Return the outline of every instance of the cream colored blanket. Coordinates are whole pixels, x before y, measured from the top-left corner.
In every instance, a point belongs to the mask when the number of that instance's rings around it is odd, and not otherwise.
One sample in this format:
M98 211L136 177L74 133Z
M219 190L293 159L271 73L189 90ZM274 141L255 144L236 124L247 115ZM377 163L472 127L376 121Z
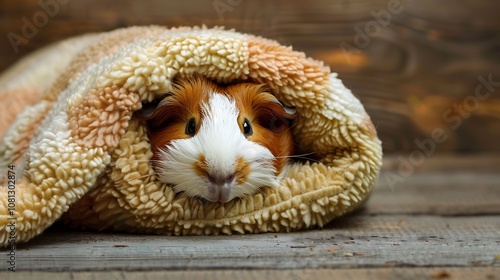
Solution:
M190 28L169 29L157 26L124 28L107 33L88 35L67 40L38 51L17 64L0 77L0 108L2 115L0 122L0 176L0 242L5 246L28 240L41 233L58 219L77 228L177 235L279 232L322 226L358 206L367 198L375 183L381 163L381 145L372 122L359 101L325 65L272 40L222 29ZM265 188L264 192L226 203L204 203L198 199L176 196L171 187L158 181L150 162L152 155L145 126L132 114L141 108L141 101L152 101L157 95L170 91L175 76L188 76L196 73L220 83L247 81L268 84L282 103L296 108L297 116L293 130L296 143L319 160L312 162L298 161L292 164L277 189Z

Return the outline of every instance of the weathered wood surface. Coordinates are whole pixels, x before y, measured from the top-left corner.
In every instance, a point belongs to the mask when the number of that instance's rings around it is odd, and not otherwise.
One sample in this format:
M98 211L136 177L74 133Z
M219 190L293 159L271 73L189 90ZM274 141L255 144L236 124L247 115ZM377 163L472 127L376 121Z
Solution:
M292 233L222 236L140 236L136 235L50 231L44 234L30 243L17 248L16 270L20 271L29 270L82 271L113 270L238 269L291 269L314 268L338 268L440 266L452 266L457 267L498 265L500 221L499 216L449 217L401 215L353 215L336 221L324 229Z
M53 276L50 271L70 271L72 279L90 279L115 276L119 279L157 279L163 275L190 278L209 279L241 273L247 279L260 279L264 278L301 279L324 277L331 274L354 279L372 279L378 277L389 279L414 278L427 279L456 277L466 279L495 279L498 275L500 264L500 173L487 169L499 167L500 160L494 157L473 158L432 158L415 170L415 174L395 189L391 189L381 179L371 198L364 208L332 222L326 228L291 233L221 236L160 236L64 231L60 229L51 229L27 244L19 245L16 252L16 268L26 280L39 274L48 279ZM388 172L396 172L388 158L382 176ZM6 262L0 262L0 277L6 276ZM158 271L131 274L114 272L119 270L136 271ZM0 256L6 256L5 250L0 250ZM188 270L192 272L174 272L174 270ZM202 273L210 269L209 275ZM482 172L471 173L476 169Z
M391 280L414 279L424 280L449 279L462 279L466 280L479 279L492 280L497 279L500 272L500 268L496 267L476 267L464 268L448 267L426 268L402 268L395 267L389 268L347 269L321 269L279 270L236 270L232 269L224 270L207 270L185 271L169 270L159 271L143 271L137 272L133 271L89 272L27 272L5 273L0 272L0 276L5 280L13 280L17 279L30 280L64 280L68 279L77 280L115 279L132 280L162 280L166 279L187 280L195 279L206 280L232 279L245 280L269 279L276 280L284 280L329 279L362 280L385 279Z
M448 139L436 145L436 153L480 151L500 153L499 139L500 107L499 83L500 79L500 23L498 19L499 1L493 0L434 1L430 0L411 1L407 0L313 0L309 1L223 0L152 1L118 0L107 1L93 0L84 1L46 0L41 2L62 3L47 21L27 36L22 35L26 21L33 23L33 16L45 12L36 0L5 0L0 2L0 71L25 54L49 43L82 33L109 30L130 25L158 24L170 26L207 24L207 26L222 25L242 31L276 39L328 64L362 101L377 127L386 152L409 152L420 149L414 141L428 139L435 129L443 129ZM8 37L9 32L26 37L16 53ZM487 87L481 79L492 80ZM479 85L480 89L481 99L475 93Z
M410 173L407 165L403 164L405 156L384 157L384 163L378 181L376 190L368 202L368 207L365 207L365 211L370 214L398 214L458 216L485 215L498 215L500 211L500 157L493 156L445 157L430 157L420 165L411 165L414 171Z

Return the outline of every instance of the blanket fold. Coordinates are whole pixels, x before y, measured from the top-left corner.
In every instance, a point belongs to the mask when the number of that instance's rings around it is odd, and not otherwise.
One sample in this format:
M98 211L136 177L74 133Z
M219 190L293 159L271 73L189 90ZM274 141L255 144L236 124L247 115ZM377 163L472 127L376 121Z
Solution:
M57 220L77 228L177 235L250 233L292 231L325 224L360 205L367 198L375 183L381 163L382 151L374 126L360 102L324 64L271 40L219 28L167 28L151 26L126 28L100 34L92 34L70 39L48 47L24 59L0 77L0 108L6 117L0 124L0 184L0 242L5 246L14 242L24 242L39 234ZM195 75L202 75L218 83L230 83L247 81L267 84L281 102L296 109L293 131L295 141L302 151L313 154L316 161L297 161L290 164L278 189L264 188L262 193L224 203L209 203L175 194L171 187L158 180L150 162L152 155L145 124L133 113L141 109L142 102L151 101L171 90L173 78Z

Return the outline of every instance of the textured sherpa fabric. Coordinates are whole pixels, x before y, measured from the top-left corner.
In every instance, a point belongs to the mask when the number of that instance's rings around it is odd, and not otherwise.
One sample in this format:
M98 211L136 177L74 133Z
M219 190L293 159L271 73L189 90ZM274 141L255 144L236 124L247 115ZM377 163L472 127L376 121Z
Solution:
M321 226L355 208L367 198L374 185L381 163L381 145L371 121L360 102L325 65L272 40L222 29L192 28L169 29L154 26L119 29L108 33L88 35L64 41L46 48L24 59L0 77L1 142L0 147L0 242L5 246L9 243L26 241L41 233L58 219L71 226L79 228L176 235L282 232ZM149 160L152 156L145 126L134 114L144 103L171 91L173 78L193 75L200 74L219 83L246 81L268 84L282 103L296 108L297 114L293 128L295 142L307 153L312 153L317 160L293 162L277 189L264 188L262 193L224 203L209 203L175 194L170 186L159 182Z

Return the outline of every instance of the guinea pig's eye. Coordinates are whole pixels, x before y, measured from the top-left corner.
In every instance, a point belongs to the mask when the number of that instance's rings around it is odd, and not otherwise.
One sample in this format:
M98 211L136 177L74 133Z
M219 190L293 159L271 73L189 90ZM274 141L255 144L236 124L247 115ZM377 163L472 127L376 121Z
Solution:
M185 129L185 133L190 136L193 137L195 135L196 129L196 122L194 118L190 118L192 119L189 119L186 125Z
M253 134L253 130L249 120L245 118L243 124L243 131L245 136L247 137Z

